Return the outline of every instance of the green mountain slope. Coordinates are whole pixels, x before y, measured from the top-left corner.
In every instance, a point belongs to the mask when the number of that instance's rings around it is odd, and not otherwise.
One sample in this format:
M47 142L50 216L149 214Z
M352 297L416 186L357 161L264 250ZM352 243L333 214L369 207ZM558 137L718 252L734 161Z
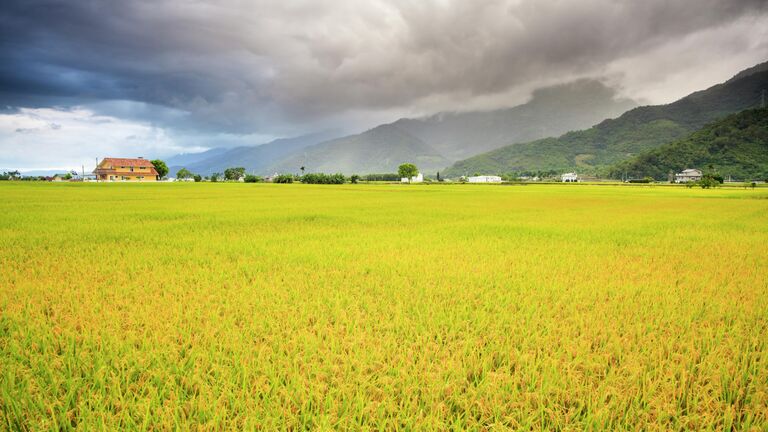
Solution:
M613 177L627 176L637 178L649 176L659 179L667 179L669 171L676 172L686 168L705 168L711 165L723 176L738 179L768 178L768 109L755 109L740 112L714 122L685 138L659 147L616 165L610 172Z
M521 171L556 170L574 170L585 173L607 173L610 166L631 157L681 138L712 121L742 110L759 106L762 90L768 88L768 74L764 63L740 73L729 81L692 94L673 103L666 105L638 107L625 113L617 119L606 120L587 130L569 132L557 138L550 138L519 144L513 144L457 162L444 172L445 176L457 176L477 172L489 174Z
M524 104L515 107L490 111L451 113L441 113L423 118L398 120L394 125L429 144L452 162L516 142L525 142L549 136L557 136L568 131L589 126L608 117L614 117L638 105L633 100L618 97L615 90L596 80L585 79L541 89L534 91L531 100Z

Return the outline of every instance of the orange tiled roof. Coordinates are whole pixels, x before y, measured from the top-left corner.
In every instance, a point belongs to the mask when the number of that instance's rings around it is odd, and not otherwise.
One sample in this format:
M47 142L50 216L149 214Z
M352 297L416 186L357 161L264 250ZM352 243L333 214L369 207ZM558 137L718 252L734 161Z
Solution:
M136 159L126 158L104 158L101 163L108 162L113 166L139 167L154 167L150 160L135 158Z
M95 174L102 175L107 174L121 176L138 176L142 175L149 176L157 176L158 174L152 163L148 159L132 158L104 158L94 171ZM150 168L146 171L124 171L124 169L128 167ZM103 168L104 164L112 167L110 168Z

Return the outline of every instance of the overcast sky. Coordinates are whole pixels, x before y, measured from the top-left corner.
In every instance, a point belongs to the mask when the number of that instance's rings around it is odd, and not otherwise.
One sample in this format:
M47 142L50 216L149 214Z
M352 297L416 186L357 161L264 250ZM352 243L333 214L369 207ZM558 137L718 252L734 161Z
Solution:
M74 168L104 156L164 157L179 152L199 151L210 147L258 144L275 138L334 128L355 132L402 117L451 110L487 109L523 103L534 88L586 77L596 77L616 87L624 95L646 103L665 103L727 79L746 67L768 60L768 0L377 0L3 0L0 4L0 168Z

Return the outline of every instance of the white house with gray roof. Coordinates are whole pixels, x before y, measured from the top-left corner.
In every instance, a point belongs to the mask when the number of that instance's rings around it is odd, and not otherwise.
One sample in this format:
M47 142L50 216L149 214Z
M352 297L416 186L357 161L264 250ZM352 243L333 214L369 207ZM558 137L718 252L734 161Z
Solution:
M702 179L702 171L697 169L686 169L681 172L676 174L675 175L675 183L685 183L698 181Z

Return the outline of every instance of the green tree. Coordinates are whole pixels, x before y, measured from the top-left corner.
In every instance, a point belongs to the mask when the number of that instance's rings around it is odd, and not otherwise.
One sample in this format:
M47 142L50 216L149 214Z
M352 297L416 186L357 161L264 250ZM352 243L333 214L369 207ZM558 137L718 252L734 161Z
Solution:
M219 178L223 177L222 176L222 174L217 172L213 172L215 173L212 173L210 178L211 182L218 182Z
M409 163L403 163L398 168L398 173L401 178L407 178L410 183L412 177L418 175L418 169L415 164Z
M360 179L360 176L356 174L355 174L350 177L350 182L353 184L357 184Z
M182 168L176 173L176 177L180 179L184 179L188 178L193 177L193 173L186 169L187 168Z
M262 182L263 178L259 176L250 174L249 174L245 176L244 181L246 183L255 183Z
M161 160L157 159L156 160L152 160L151 162L158 174L159 178L163 178L168 174L169 170L169 169L165 162Z
M245 168L243 167L233 167L225 169L224 174L225 179L230 180L238 180L245 175Z
M194 181L197 182L201 182L203 178L201 175L197 174L196 173L193 177Z
M705 176L697 183L699 184L701 188L706 189L717 187L721 184L718 180L711 176Z

